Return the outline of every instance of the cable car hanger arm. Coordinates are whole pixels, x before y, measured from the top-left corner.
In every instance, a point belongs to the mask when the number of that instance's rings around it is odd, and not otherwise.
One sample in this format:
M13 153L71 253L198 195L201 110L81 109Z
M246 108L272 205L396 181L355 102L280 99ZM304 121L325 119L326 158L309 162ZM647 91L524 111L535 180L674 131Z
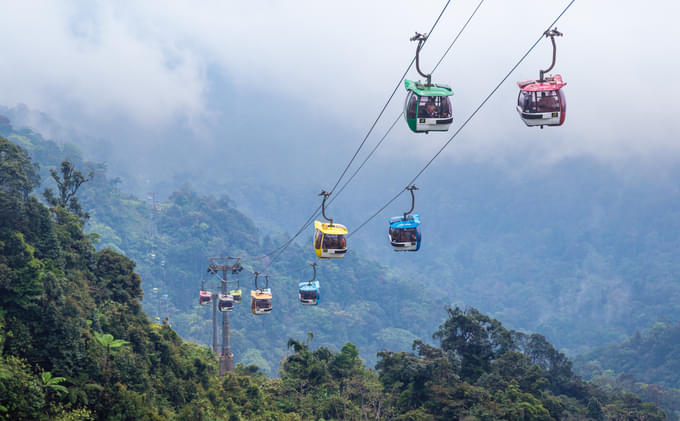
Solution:
M550 37L552 44L553 49L551 66L545 70L540 70L539 80L542 82L545 80L544 75L549 72L554 68L556 61L556 49L555 36L563 36L562 32L557 31L556 26L554 29L545 31L545 37Z
M323 196L322 207L322 214L325 220L329 221L329 226L333 227L333 220L332 218L328 218L325 214L325 207L326 199L330 196L331 192L327 192L323 190L317 195L319 196Z
M312 280L311 280L307 283L310 285L312 285L312 282L315 280L316 276L316 269L317 263L315 262L310 265L313 267L313 271L314 271Z
M431 86L431 74L425 74L421 71L419 63L419 54L422 47L428 38L428 34L421 34L416 31L415 36L410 38L410 41L418 41L418 44L416 52L416 69L422 77L426 78L427 82L426 81L426 86Z
M407 220L409 215L414 211L415 203L414 189L415 190L419 190L417 189L419 188L414 185L410 185L405 188L405 190L410 190L412 201L410 210L404 213L403 220Z

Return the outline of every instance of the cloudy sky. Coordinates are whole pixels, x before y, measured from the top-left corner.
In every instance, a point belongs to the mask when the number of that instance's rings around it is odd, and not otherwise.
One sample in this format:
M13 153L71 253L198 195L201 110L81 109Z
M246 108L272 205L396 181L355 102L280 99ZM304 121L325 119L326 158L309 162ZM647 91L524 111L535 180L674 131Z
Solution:
M296 167L315 156L349 159L414 54L415 45L407 40L416 31L427 32L446 1L361 1L327 2L313 0L243 2L223 1L184 2L162 1L123 1L5 2L0 19L0 104L10 107L20 103L46 113L64 125L143 156L165 150L168 164L181 163L198 167L206 159L241 152L247 162ZM443 159L505 161L518 158L544 164L575 156L593 156L603 161L629 164L636 161L677 162L680 158L676 98L680 96L678 52L680 3L668 0L651 3L629 0L577 0L556 26L566 35L558 41L557 72L567 81L568 118L563 128L526 129L514 110L517 94L516 81L534 77L551 62L551 43L543 40L448 149ZM434 80L450 84L454 90L455 127L467 117L570 1L487 0L435 74ZM433 67L480 0L452 0L421 56L424 69ZM406 148L416 159L427 160L448 138L447 134L413 135L401 123L375 158L381 163L396 159ZM376 129L377 136L399 115L405 94L401 88Z

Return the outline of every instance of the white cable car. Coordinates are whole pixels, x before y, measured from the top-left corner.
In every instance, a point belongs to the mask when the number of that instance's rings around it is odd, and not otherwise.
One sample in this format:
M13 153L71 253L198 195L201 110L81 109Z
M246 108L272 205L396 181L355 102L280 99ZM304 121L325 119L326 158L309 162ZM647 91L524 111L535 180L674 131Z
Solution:
M230 295L220 293L218 296L218 309L220 312L229 311L227 312L233 311L234 307L234 297Z

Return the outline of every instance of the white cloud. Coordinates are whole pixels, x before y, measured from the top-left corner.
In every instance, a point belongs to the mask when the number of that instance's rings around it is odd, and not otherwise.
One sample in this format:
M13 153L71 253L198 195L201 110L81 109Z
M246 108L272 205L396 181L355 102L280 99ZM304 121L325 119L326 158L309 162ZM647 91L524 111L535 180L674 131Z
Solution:
M415 31L427 31L444 1L321 2L317 1L214 2L9 2L0 17L0 102L9 105L21 102L79 126L92 127L125 124L140 127L139 137L178 120L209 139L209 126L219 114L222 124L229 125L229 116L209 105L214 98L243 98L255 94L281 98L281 103L302 104L327 111L325 125L330 132L341 126L357 135L347 143L358 143L416 49L407 39ZM559 41L556 71L564 75L569 108L565 127L541 130L525 128L515 113L516 80L534 77L550 60L549 41L541 43L444 155L458 159L501 159L521 151L544 163L570 156L591 155L610 160L662 157L671 161L680 157L675 99L680 93L675 76L680 68L675 52L680 33L673 21L680 8L674 1L657 2L653 8L635 1L577 1L557 26L566 34ZM472 111L568 1L486 1L434 78L452 84L458 125ZM477 4L477 0L453 1L423 53L423 67L431 67ZM401 124L390 141L391 151L413 148L424 160L446 139L445 135L414 136ZM401 87L383 125L387 125L400 111L404 94ZM229 83L213 85L207 69L213 68ZM296 135L281 132L282 139ZM381 156L391 156L390 147Z

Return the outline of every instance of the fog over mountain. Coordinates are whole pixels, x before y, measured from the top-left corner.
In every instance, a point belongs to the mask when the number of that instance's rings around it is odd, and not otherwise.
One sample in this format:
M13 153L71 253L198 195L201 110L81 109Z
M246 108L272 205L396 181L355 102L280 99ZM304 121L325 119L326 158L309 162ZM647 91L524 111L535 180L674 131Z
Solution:
M107 145L109 159L128 164L128 170L162 179L179 171L209 173L216 178L228 168L251 169L264 175L300 179L303 165L319 174L319 183L329 185L358 144L414 53L415 45L407 40L416 31L427 31L445 2L345 2L340 5L274 1L261 5L232 2L204 2L200 7L179 2L134 2L96 3L75 1L50 4L26 2L8 4L0 20L0 45L4 53L0 71L0 103L10 107L20 103L41 111ZM680 6L670 1L657 2L653 8L638 2L576 2L557 26L566 35L558 40L557 71L567 80L568 123L558 130L526 130L513 110L517 92L515 81L534 77L550 63L550 42L543 41L446 152L446 159L470 161L555 163L566 157L589 155L610 163L677 161L678 151L673 99L680 94L678 83L671 77L680 67L669 42L680 35L673 21ZM569 2L562 0L547 3L486 1L434 76L435 80L449 83L454 89L454 112L460 124ZM400 124L371 165L382 166L389 160L400 159L404 147L421 163L449 137L443 134L413 136ZM431 68L479 2L453 1L423 51L423 68ZM373 136L380 136L402 107L402 87ZM323 162L332 157L338 164Z

